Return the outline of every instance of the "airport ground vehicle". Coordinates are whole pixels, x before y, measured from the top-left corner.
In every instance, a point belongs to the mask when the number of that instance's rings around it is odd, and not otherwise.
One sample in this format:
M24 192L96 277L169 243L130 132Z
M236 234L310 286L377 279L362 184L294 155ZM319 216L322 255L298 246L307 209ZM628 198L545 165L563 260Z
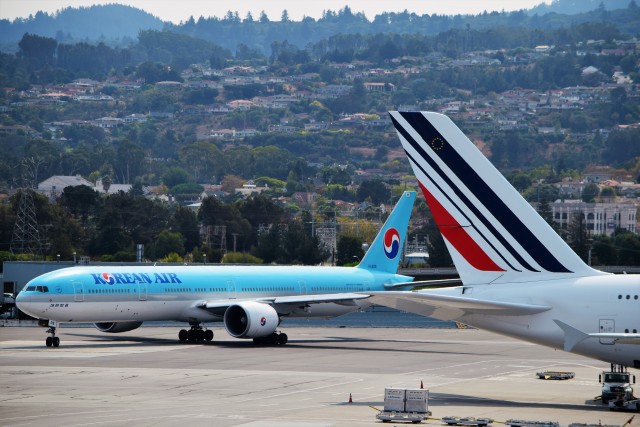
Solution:
M3 293L0 297L0 314L11 313L11 312L15 307L15 298L13 294L11 293Z
M601 394L602 403L607 404L611 400L621 400L619 399L633 400L633 391L632 384L635 384L635 376L612 365L611 370L606 372L602 372L599 376L599 381L602 385Z

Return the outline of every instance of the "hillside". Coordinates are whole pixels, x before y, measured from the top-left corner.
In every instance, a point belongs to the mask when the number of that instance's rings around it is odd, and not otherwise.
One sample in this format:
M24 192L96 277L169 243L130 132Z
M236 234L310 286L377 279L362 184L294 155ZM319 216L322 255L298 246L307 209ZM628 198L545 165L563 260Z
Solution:
M138 33L142 30L159 30L163 28L164 23L158 18L140 9L118 4L110 4L76 8L69 7L51 15L39 11L35 16L11 22L7 20L0 20L0 41L3 51L15 51L17 47L17 41L21 39L24 33L28 33L55 38L62 42L74 40L102 41L112 45L117 45L137 38Z
M370 21L361 13L355 13L347 6L337 12L329 10L318 20L308 17L301 21L271 21L265 16L255 19L242 18L236 13L229 12L224 18L202 17L179 24L166 23L144 11L136 8L115 4L82 8L67 8L54 15L39 12L33 17L12 21L0 20L0 51L16 53L18 40L26 33L55 38L59 42L67 43L83 41L102 42L110 46L126 47L135 40L140 31L165 29L215 43L232 51L242 46L265 55L270 55L273 42L287 42L300 48L345 33L345 28L349 29L348 34L375 34L382 33L434 35L451 30L479 30L498 27L540 29L553 29L564 28L587 22L608 22L624 34L635 35L640 25L634 14L627 14L627 8L637 6L624 0L608 0L602 8L599 1L558 0L549 5L540 5L528 11L483 13L478 15L419 15L407 12L397 13L384 13L376 16Z
M632 0L554 0L551 4L542 3L530 9L527 13L542 15L549 13L567 14L568 15L584 13L598 9L601 7L606 10L624 9L628 7Z

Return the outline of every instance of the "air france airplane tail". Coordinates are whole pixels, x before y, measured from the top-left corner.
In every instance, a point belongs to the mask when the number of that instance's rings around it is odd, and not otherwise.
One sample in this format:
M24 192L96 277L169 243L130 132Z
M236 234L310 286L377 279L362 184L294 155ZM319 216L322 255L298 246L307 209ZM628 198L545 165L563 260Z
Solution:
M409 222L416 195L414 191L405 191L398 202L358 266L360 268L382 272L391 273L396 273L401 257L403 247L406 237Z
M391 118L435 220L451 254L464 285L515 282L529 282L605 274L587 266L473 144L447 116L431 112L390 112Z

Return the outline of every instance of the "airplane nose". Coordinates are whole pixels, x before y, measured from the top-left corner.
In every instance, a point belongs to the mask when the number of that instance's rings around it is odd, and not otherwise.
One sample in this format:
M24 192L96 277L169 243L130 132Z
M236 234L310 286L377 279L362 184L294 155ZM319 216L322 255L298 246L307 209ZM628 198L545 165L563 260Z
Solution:
M22 310L22 306L23 307L30 302L30 295L27 293L20 291L16 297L15 302L17 307Z

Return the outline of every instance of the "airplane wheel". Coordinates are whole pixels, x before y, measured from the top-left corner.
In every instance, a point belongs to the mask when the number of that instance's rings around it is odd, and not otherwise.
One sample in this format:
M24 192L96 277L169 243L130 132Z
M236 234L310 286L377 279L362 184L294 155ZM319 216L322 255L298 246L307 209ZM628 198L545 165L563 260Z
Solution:
M211 330L207 330L205 331L204 332L204 338L206 341L210 341L213 339L214 335L213 331Z
M60 340L59 337L53 337L52 342L53 347L58 348L60 344Z
M205 340L205 331L201 329L197 330L196 330L195 334L196 340L197 342L201 342Z
M280 333L277 339L277 343L280 345L284 345L287 344L288 340L288 338L287 334L283 333Z
M188 333L185 329L179 331L178 337L181 342L187 341L188 337Z
M53 338L49 336L49 337L46 338L46 346L48 347L52 347L53 345Z

